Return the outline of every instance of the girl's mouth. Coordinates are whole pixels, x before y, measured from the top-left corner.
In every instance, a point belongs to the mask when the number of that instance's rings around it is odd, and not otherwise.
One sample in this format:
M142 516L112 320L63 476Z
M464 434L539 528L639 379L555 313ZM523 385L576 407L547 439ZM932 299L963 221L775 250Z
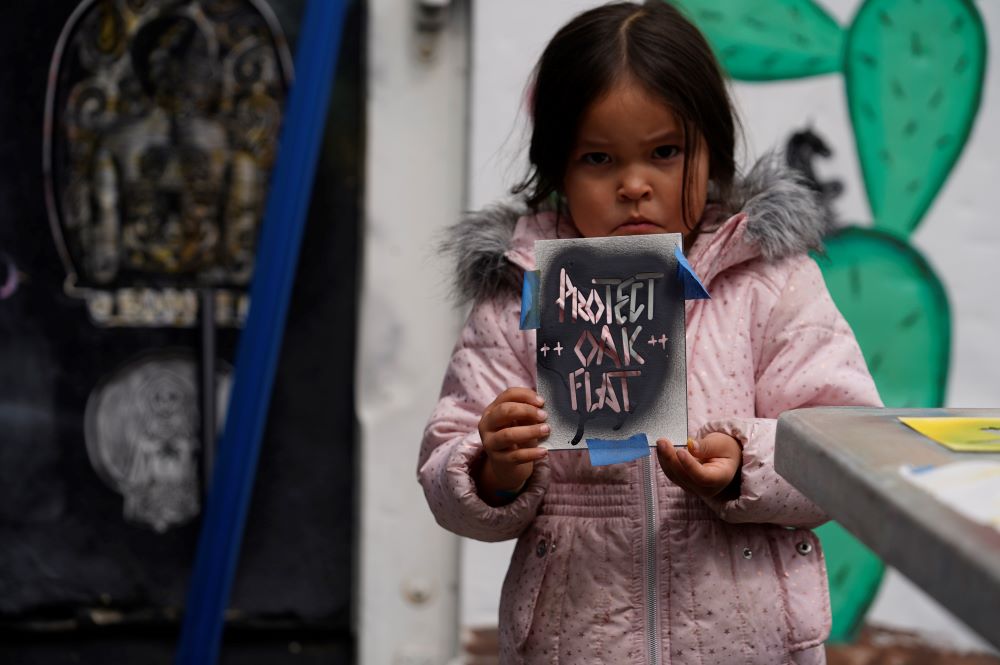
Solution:
M615 234L624 235L630 235L656 233L664 232L662 227L643 217L631 217L626 220L615 229Z

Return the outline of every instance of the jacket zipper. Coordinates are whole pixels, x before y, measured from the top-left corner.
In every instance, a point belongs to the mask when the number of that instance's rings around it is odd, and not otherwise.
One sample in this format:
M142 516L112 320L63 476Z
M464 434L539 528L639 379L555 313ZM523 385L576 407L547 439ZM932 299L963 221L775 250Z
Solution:
M646 599L645 610L646 637L648 653L647 662L653 665L660 665L660 645L658 599L657 533L658 531L655 468L651 461L653 453L642 460L642 471L644 475L645 524L644 557L644 570Z

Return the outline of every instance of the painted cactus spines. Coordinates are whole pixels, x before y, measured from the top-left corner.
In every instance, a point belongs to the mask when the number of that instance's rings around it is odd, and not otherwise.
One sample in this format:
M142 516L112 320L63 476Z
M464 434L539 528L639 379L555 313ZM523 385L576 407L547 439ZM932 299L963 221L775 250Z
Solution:
M877 229L852 227L842 230L825 240L825 255L815 256L832 297L854 332L883 401L887 407L938 407L943 405L949 363L951 322L948 301L941 283L925 259L909 245L895 236Z
M669 0L690 18L707 37L725 70L735 79L755 81L799 78L840 71L844 33L835 20L811 0L750 0L726 3L715 0Z
M986 37L979 13L970 0L867 0L858 12L847 34L844 57L844 72L848 103L868 198L876 227L902 237L911 233L927 211L961 153L979 106L987 52Z

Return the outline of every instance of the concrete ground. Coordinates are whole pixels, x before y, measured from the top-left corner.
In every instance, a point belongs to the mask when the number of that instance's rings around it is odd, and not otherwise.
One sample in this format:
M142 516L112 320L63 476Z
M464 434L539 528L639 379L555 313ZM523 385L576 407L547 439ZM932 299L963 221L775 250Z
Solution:
M980 653L960 652L933 644L917 633L870 625L864 628L856 643L847 645L827 645L828 665L1000 665L1000 657L990 654Z
M876 626L866 626L855 643L846 645L827 645L828 665L1000 665L1000 657L981 653L963 653L934 644L916 633ZM466 630L463 641L463 657L459 662L463 665L495 665L499 662L498 655L497 633L495 627Z

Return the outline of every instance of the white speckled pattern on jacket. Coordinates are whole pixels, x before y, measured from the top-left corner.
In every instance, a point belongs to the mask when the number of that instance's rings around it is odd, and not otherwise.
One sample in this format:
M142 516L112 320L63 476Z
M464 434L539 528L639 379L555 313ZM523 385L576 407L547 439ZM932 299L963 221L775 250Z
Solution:
M775 473L773 466L775 418L786 409L824 405L880 405L880 401L854 337L831 300L817 266L804 252L769 263L746 233L747 217L743 212L698 237L688 257L713 297L687 303L688 413L690 433L725 430L745 446L739 498L706 502L683 491L657 470L661 662L687 665L824 663L822 643L831 628L826 575L819 543L809 529L825 521L824 514ZM639 462L591 468L584 453L559 451L538 466L522 494L507 506L492 508L478 498L471 471L482 453L476 424L485 406L508 386L535 386L535 335L518 329L520 303L514 298L497 298L476 303L456 345L437 406L424 433L417 474L438 523L459 535L489 541L519 538L503 588L500 615L502 663L645 663L644 629L642 476ZM544 213L518 220L507 258L522 269L534 269L533 240L558 236L554 214Z

